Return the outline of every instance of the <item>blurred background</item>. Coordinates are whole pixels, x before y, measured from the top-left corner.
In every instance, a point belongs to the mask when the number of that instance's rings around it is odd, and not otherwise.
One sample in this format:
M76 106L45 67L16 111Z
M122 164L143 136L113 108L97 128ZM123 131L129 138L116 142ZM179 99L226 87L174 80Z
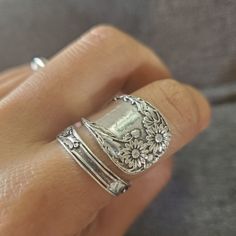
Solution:
M236 26L236 1L232 0L167 0L118 0L46 0L42 1L28 0L0 0L0 70L23 63L28 63L35 55L50 57L92 26L101 23L110 23L124 30L153 48L169 67L176 79L196 86L206 94L213 106L213 119L210 128L176 155L173 177L169 184L135 223L127 234L129 236L155 235L160 236L174 235L209 236L236 236Z

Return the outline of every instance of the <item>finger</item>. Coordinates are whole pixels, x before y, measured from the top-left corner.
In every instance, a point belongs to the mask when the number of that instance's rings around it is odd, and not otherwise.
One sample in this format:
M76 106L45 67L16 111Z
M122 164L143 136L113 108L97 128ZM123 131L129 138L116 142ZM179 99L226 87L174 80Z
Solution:
M32 74L32 72L29 66L27 65L22 65L20 66L19 66L12 68L6 70L0 73L0 86L6 82L7 82L13 78L20 76L18 75L23 75L28 76Z
M0 99L1 99L11 92L13 90L23 82L27 78L32 74L32 72L28 66L22 65L24 66L20 66L13 68L7 69L7 70L0 73Z
M113 235L122 235L153 198L153 197L159 193L170 177L171 173L171 164L170 160L166 158L175 152L194 137L196 133L203 129L208 125L209 119L209 107L205 100L200 97L198 92L192 87L187 85L179 86L178 82L171 80L165 80L144 88L134 93L150 101L157 106L157 101L156 94L163 94L159 98L158 107L161 111L165 109L165 116L171 120L172 132L174 134L174 138L168 151L159 164L155 166L147 173L143 176L133 181L132 188L124 195L116 199L101 211L94 222L85 231L90 235L110 235L112 231ZM195 103L194 112L190 111ZM184 126L180 125L184 122Z
M75 122L82 116L86 116L95 110L116 93L122 89L129 91L140 87L155 80L169 77L170 75L168 71L161 61L147 48L125 34L109 26L100 26L91 30L74 43L54 57L45 68L34 74L18 89L0 105L1 114L0 118L8 123L10 127L15 130L17 125L17 131L15 135L27 132L28 141L36 140L51 139L66 126ZM21 111L21 116L16 118L12 113L14 111ZM18 123L21 123L22 130L20 130ZM20 140L25 140L22 136Z
M85 229L92 221L96 216L100 210L111 202L112 197L105 191L88 175L78 166L74 162L57 142L53 142L45 145L43 149L38 146L34 146L30 151L29 158L20 163L24 167L14 168L17 172L8 179L10 186L14 186L15 192L13 196L9 193L4 192L6 198L13 198L13 203L8 211L10 222L12 229L17 228L20 235L34 235L36 231L44 235L72 235ZM166 79L154 82L138 90L134 94L150 102L160 110L166 118L172 131L173 137L169 148L163 158L170 156L208 125L210 113L209 106L207 102L197 91L190 87L181 84L173 80ZM107 164L109 161L105 154L95 145L93 140L86 130L81 128L79 132L91 149ZM35 224L27 229L23 226L31 221L33 216ZM19 176L23 176L25 185L19 185ZM123 174L110 165L111 169L121 176ZM18 173L23 170L24 174ZM30 158L34 154L34 159Z
M30 74L27 72L28 73L24 73L18 74L13 77L9 77L9 79L4 81L0 81L0 99L4 98L7 95L21 84L27 79Z
M197 90L187 85L183 85L176 81L169 79L157 81L135 92L134 95L145 99L155 106L162 112L169 122L170 129L173 136L171 144L163 158L164 159L172 155L184 145L196 136L196 134L206 128L209 122L210 113L210 109L207 101L201 96ZM130 203L131 208L127 208L128 216L132 216L129 221L125 223L122 219L117 223L117 227L124 231L131 222L136 218L138 213L142 211L144 205L148 203L152 199L154 192L159 190L154 188L150 190L150 196L147 191L146 200L142 199L142 204L137 200L138 203L140 203L140 207L132 208L132 203ZM101 156L103 152L99 151L97 156ZM94 143L91 142L90 147L94 147ZM134 199L130 199L136 207ZM121 172L118 176L124 176ZM142 177L141 178L136 181L141 181ZM123 208L119 207L121 212ZM98 228L99 225L95 224Z

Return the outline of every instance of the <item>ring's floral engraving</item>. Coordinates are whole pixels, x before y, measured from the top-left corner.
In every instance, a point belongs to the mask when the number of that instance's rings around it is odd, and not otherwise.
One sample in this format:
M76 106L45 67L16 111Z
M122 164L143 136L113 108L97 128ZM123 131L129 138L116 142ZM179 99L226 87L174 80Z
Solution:
M81 144L75 136L73 131L72 127L67 127L66 129L62 131L59 135L60 139L63 140L64 144L71 150L75 148L78 148L80 145Z
M141 119L139 126L125 133L122 137L118 137L110 130L94 122L91 122L85 119L81 119L83 123L95 137L101 147L108 155L113 162L122 170L127 173L132 174L138 173L143 171L159 160L166 150L170 142L171 136L169 128L164 118L157 109L147 102L139 98L128 95L124 95L113 98L116 101L122 101L130 104L136 108L140 115Z
M155 127L157 128L151 127L145 131L148 133L146 134L148 134L146 138L148 142L148 146L150 151L153 151L154 154L159 155L163 152L162 151L166 149L169 143L170 139L170 134L168 128L165 126L164 128L162 124L160 127Z
M138 141L137 139L136 139L129 141L130 142L124 144L124 146L118 154L122 160L121 161L126 164L127 164L129 168L135 169L137 168L141 168L142 164L145 163L145 159L148 153L148 149L146 148L146 144L144 144L142 140Z

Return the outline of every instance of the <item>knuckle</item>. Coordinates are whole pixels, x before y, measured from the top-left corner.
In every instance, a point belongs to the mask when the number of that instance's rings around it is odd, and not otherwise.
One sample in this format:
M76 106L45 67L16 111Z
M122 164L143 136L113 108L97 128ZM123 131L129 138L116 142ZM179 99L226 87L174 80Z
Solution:
M176 113L180 116L181 120L185 122L185 127L190 127L194 129L196 126L196 130L198 128L199 118L199 113L198 108L193 98L185 86L175 80L171 79L167 79L162 81L161 82L159 86L159 87L162 91L169 104L173 107Z
M111 35L116 34L120 31L118 29L111 25L101 24L102 25L98 25L93 27L88 31L91 33L97 35Z
M114 55L112 54L117 53L121 50L124 50L124 48L128 48L129 43L130 44L127 36L119 30L114 27L110 25L99 25L93 27L87 32L80 37L73 46L71 52L73 55L80 56L87 53L92 51L96 55Z
M66 52L65 57L71 61L72 61L76 58L80 58L82 56L88 55L88 53L92 53L95 55L100 55L105 53L110 53L113 49L119 40L120 39L117 40L118 37L121 38L119 30L112 26L108 25L99 25L93 27L80 37L70 46Z
M110 25L99 25L93 27L87 32L80 37L69 49L67 52L68 58L80 58L84 55L93 55L94 57L98 57L104 59L111 57L117 56L116 60L122 59L134 59L134 56L138 60L142 61L144 56L153 56L154 59L154 54L149 51L145 51L145 47L131 37L125 33L114 27Z
M100 43L115 41L116 37L120 37L120 31L114 27L109 25L99 25L94 27L93 27L80 39L83 41L93 45L102 44Z

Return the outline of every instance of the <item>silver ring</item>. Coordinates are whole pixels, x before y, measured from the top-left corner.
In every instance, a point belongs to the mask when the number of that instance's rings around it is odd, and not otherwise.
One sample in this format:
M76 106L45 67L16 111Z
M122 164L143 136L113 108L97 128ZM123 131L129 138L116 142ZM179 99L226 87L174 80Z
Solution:
M95 138L97 142L105 153L106 153L113 163L124 172L128 174L136 174L142 172L150 167L159 160L160 157L165 153L170 142L171 136L170 129L164 117L154 106L140 98L128 95L123 95L114 98L113 102L102 112L102 115L95 116L92 121L87 120L83 118L82 121L83 124Z
M31 62L30 64L31 68L33 71L37 71L42 68L45 67L46 63L47 63L47 59L46 59L42 57L34 57Z
M59 134L57 138L59 142L81 167L101 186L107 191L111 194L116 196L127 191L128 187L129 187L129 183L125 181L120 178L114 173L96 157L96 156L88 147L83 141L73 126L72 125Z

